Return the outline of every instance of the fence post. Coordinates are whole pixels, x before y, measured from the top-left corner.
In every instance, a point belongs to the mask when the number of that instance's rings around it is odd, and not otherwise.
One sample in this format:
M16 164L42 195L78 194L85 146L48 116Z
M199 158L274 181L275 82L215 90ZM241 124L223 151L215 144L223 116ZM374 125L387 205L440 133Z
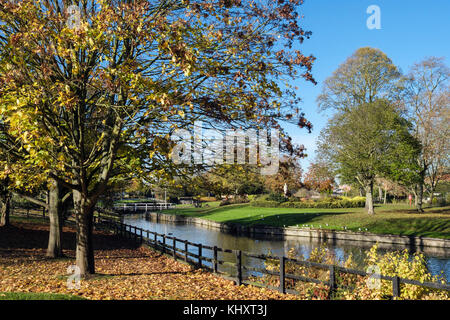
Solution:
M213 256L214 263L213 266L214 273L217 273L218 271L218 250L217 246L214 246L213 251L214 258Z
M285 258L286 257L282 256L280 258L280 281L279 292L284 293L282 294L286 293L285 280Z
M154 236L154 246L157 247L157 234L155 231Z
M163 247L162 250L164 254L166 252L165 248L166 242L166 236L164 233L163 238Z
M198 256L199 254L198 260L199 268L203 267L202 266L202 244L200 243L198 247Z
M393 297L400 297L401 293L400 288L400 278L397 276L392 278L393 293Z
M242 252L243 251L240 250L236 251L236 258L237 276L237 285L242 285Z
M185 262L189 261L188 260L188 241L186 240L184 241L185 247Z
M337 287L336 278L336 269L334 265L330 265L329 270L330 274L329 283L330 288L329 293L329 297L335 292Z
M173 237L173 258L176 259L176 237Z

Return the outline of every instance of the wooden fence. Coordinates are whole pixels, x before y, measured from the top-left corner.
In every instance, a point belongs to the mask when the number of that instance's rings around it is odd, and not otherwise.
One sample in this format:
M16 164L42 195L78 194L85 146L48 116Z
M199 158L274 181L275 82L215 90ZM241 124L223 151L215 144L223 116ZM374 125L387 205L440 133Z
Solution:
M207 269L228 279L232 279L238 285L245 284L261 286L277 290L282 293L298 294L298 292L287 287L288 280L314 283L328 286L330 297L338 287L338 276L343 273L366 277L370 276L377 279L391 281L392 285L392 297L401 297L401 284L409 284L434 289L450 291L450 285L433 282L424 282L376 274L372 274L362 271L339 266L292 259L284 256L280 257L261 254L255 254L239 250L224 249L216 246L209 246L199 243L194 243L187 240L179 239L174 236L162 234L101 217L96 217L96 224L104 225L118 235L141 244L147 244L171 256L175 259L180 259L197 267ZM324 280L286 273L286 263L327 271L328 279ZM243 276L244 272L268 275L279 279L279 285L275 287L270 285L256 282ZM255 268L243 263L243 257L248 258L274 262L278 265L279 271L270 271L265 268ZM218 258L219 253L226 253L234 255L234 262L222 260ZM229 273L219 270L219 266L229 266L235 273ZM190 252L188 248L196 248L196 253ZM205 256L205 251L210 251L210 257ZM209 261L210 267L204 264Z

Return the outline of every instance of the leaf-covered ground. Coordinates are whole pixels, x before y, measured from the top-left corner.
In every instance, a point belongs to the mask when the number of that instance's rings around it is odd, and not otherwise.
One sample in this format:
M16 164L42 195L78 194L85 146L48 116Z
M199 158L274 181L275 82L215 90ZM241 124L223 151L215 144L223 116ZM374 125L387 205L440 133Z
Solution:
M272 290L250 286L235 286L233 282L222 278L203 270L197 270L149 248L137 247L132 243L100 231L96 231L94 237L97 274L87 279L82 279L80 290L67 288L68 267L75 264L75 233L73 229L65 227L63 241L65 258L49 259L45 257L48 233L48 226L43 224L14 221L12 226L0 228L0 292L24 292L70 294L76 295L89 299L226 299L299 299L299 296L284 295Z

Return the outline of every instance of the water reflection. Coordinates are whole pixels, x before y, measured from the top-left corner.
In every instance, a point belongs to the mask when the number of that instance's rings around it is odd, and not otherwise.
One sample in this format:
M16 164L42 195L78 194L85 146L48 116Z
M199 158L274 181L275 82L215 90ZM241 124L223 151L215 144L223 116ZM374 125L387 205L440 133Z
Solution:
M307 259L312 250L321 246L325 246L341 261L345 261L351 254L353 259L357 264L359 269L365 269L364 260L367 252L373 244L369 242L341 241L323 242L313 239L297 237L286 237L282 239L279 237L273 237L269 240L260 236L252 237L229 234L216 229L210 229L195 225L158 222L147 220L141 215L132 215L124 217L123 222L143 229L174 236L181 239L210 246L215 246L226 249L240 250L257 254L270 252L277 256L286 255L291 248L294 248ZM428 268L433 275L440 274L442 270L447 279L450 279L450 250L429 248L423 248L427 261ZM401 245L392 245L380 244L379 247L381 252L406 249ZM244 257L244 264L257 268L263 267L261 261L257 259L249 258ZM219 259L234 262L235 258L233 254L219 253ZM207 257L212 257L212 252L209 250L204 250L203 255ZM194 254L198 254L197 248L191 246L188 251ZM234 274L233 270L225 267L224 271ZM177 247L184 250L180 242ZM206 262L203 264L211 266L211 264Z

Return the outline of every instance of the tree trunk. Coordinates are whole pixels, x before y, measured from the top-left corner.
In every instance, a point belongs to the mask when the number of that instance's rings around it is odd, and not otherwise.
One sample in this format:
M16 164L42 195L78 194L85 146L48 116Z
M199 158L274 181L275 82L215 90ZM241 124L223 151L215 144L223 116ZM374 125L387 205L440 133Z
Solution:
M430 194L430 204L432 207L433 203L434 193L436 188L435 187L431 187Z
M383 198L383 192L381 186L378 186L378 197L380 204Z
M424 212L423 207L423 185L424 184L420 183L416 185L416 207L417 211L422 212Z
M49 192L48 210L50 221L50 229L48 246L47 251L47 257L55 258L63 256L62 249L62 237L63 215L62 189L59 183L55 180L51 181L51 186Z
M1 200L1 204L0 215L1 213L0 220L0 226L9 226L10 222L9 216L10 218L11 200L11 194L7 191L6 194L2 195Z
M373 215L374 214L373 195L373 181L371 181L366 185L365 189L366 197L365 209L366 207L367 212L369 215Z
M386 206L387 202L387 189L385 189L384 192L384 200L383 202Z
M86 200L79 191L74 190L73 193L74 206L76 217L77 232L76 247L76 264L80 269L80 274L84 276L95 273L94 253L93 242L93 208L86 203Z

